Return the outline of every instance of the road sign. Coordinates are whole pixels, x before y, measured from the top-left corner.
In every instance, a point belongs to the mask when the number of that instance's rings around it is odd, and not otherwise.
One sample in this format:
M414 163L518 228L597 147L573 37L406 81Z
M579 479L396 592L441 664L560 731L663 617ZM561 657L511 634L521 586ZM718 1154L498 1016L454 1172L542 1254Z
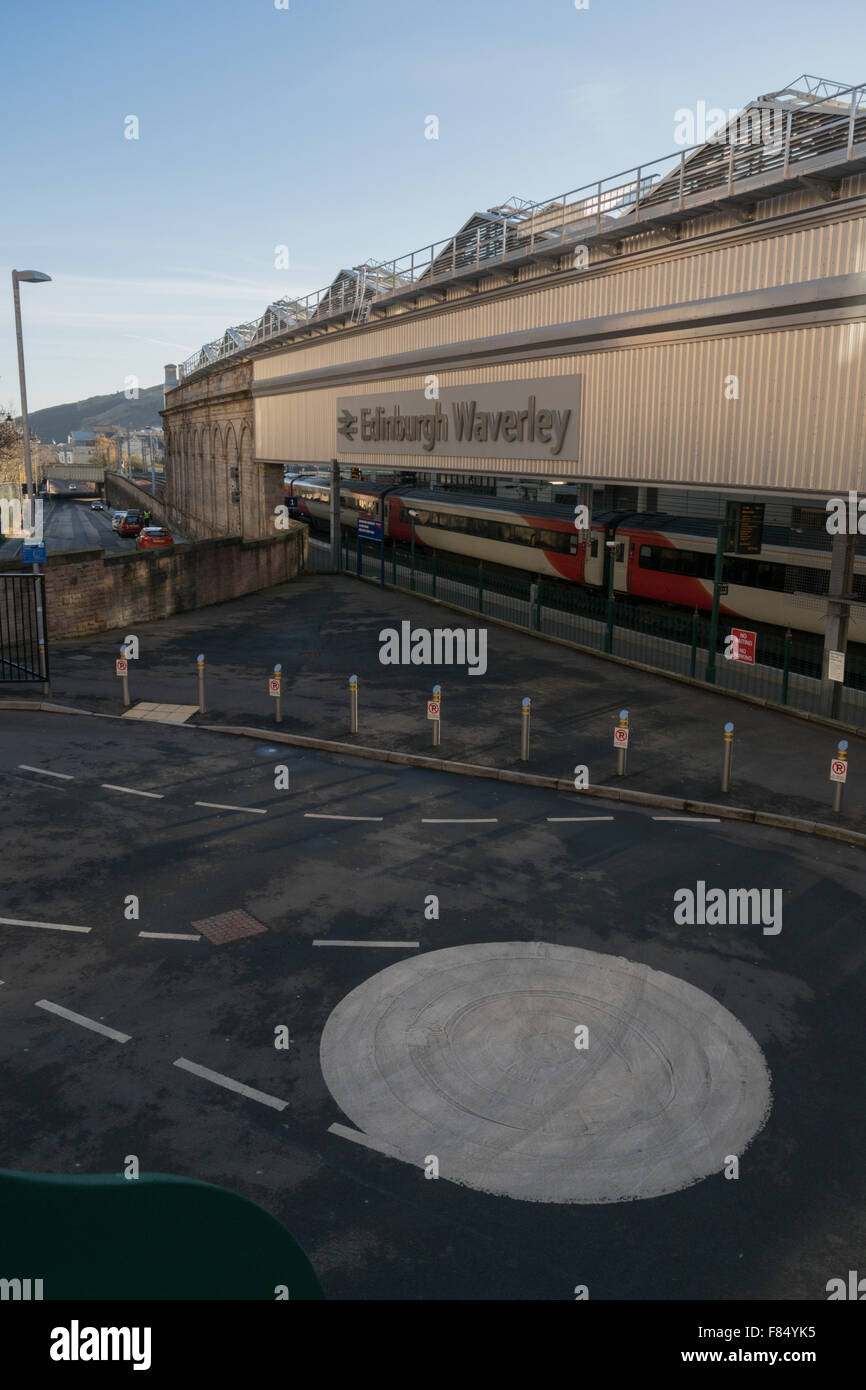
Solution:
M116 674L120 676L127 674L128 664L126 658L120 658L116 660Z
M22 548L22 561L25 563L46 563L46 546L44 542L27 542L25 541Z
M840 759L832 759L830 767L830 781L845 783L847 774L847 762Z
M281 691L281 681L277 678L269 678L269 696L278 697Z
M617 727L614 731L614 746L621 748L627 747L629 742L629 729L626 727Z
M732 652L732 659L747 664L755 664L756 632L737 628L732 628L731 634L735 639Z
M358 522L358 536L360 539L383 540L383 527L381 523L368 519L361 518Z
M427 702L427 716L428 720L440 720L440 702L437 700L431 700Z
M845 653L831 650L828 654L828 679L838 682L844 682L845 666Z

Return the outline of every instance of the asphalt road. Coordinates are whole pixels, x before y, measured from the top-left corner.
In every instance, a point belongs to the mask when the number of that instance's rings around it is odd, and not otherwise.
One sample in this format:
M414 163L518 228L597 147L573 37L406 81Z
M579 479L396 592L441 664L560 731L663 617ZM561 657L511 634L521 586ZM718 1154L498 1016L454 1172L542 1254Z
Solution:
M254 1199L284 1222L305 1248L330 1298L573 1300L576 1285L588 1285L590 1299L826 1299L826 1281L861 1266L864 1228L856 1202L862 1183L864 1054L861 1043L864 972L862 854L843 845L732 822L665 820L595 800L335 757L183 727L29 713L0 715L4 850L0 917L34 925L1 924L0 1023L5 1064L0 1166L40 1172L117 1172L136 1153L144 1170L203 1177ZM433 964L446 948L538 942L616 957L673 977L730 1013L762 1051L772 1083L772 1105L730 1181L718 1171L661 1196L598 1203L520 1200L425 1176L422 1166L365 1144L325 1084L319 1059L322 1034L347 995L397 961ZM672 895L699 879L712 886L782 889L783 927L677 925ZM554 1028L538 1027L519 1018L519 1055L501 1072L506 1090L529 1053L543 1085ZM214 946L194 923L242 909L268 929L248 938ZM488 1059L495 1040L476 1035L468 1058ZM274 1029L289 1027L289 1050L274 1049ZM439 919L424 916L430 894L439 898ZM276 789L275 768L288 768L289 787ZM140 900L137 920L128 915L131 894ZM129 1039L95 1032L82 1018ZM256 1093L226 1089L226 1078Z
M91 511L91 499L44 499L43 525L47 551L54 552L99 548L108 552L135 551L135 538L120 537L110 525L114 509L108 508L102 511ZM0 559L14 558L20 555L22 542L16 538L0 542ZM175 535L175 543L184 539L179 535Z

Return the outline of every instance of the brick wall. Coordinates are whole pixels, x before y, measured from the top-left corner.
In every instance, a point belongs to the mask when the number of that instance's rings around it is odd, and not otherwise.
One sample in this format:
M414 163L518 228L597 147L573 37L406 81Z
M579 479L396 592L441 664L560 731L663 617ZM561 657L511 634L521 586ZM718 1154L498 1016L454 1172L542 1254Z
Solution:
M292 522L288 531L276 537L252 541L231 537L189 543L165 551L106 554L99 550L49 553L45 568L47 625L50 643L51 638L78 636L144 622L231 599L296 578L306 561L306 527ZM0 561L0 572L20 571L20 560Z

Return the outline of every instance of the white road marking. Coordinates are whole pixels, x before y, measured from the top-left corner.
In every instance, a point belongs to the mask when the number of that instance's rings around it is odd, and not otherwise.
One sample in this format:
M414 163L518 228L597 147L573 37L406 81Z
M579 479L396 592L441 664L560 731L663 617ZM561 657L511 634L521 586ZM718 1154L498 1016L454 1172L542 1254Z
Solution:
M178 940L197 941L201 940L201 934L192 934L165 932L156 932L140 931L138 934L139 937L151 939L165 939Z
M173 1065L232 1091L281 1111L287 1107L288 1102L279 1099L184 1058L180 1058L175 1061Z
M383 816L360 816L342 815L322 813L304 813L304 818L310 818L329 819L347 821L371 821L382 822Z
M89 933L93 928L74 925L53 923L21 919L13 919L0 917L0 925L14 925L82 933Z
M498 818L452 818L434 819L422 818L421 824L477 824L498 823Z
M338 1123L329 1126L328 1132L356 1143L362 1146L390 1157L409 1163L420 1168L424 1166L423 1162L413 1163L397 1152L396 1149L382 1141L373 1139L361 1131L347 1127Z
M566 822L573 823L580 823L586 821L614 821L614 816L589 816L587 817L546 817L547 821L553 823L562 823Z
M134 795L155 799L163 799L163 794L159 794L126 787L114 784L104 784L100 784L103 788Z
M19 764L19 769L24 770L41 775L48 776L64 780L74 780L73 776L68 774L64 774L50 770L38 768L27 765Z
M193 803L197 806L228 811L244 812L252 814L267 814L267 810L263 809L220 804L218 803L209 803L201 801Z
M653 821L668 821L694 823L698 824L707 823L720 823L720 818L697 816L652 816Z
M420 949L420 942L409 942L329 939L314 939L312 945L317 946L362 947L376 947L400 949Z
M111 1028L99 1022L69 1010L64 1007L43 999L36 1002L36 1006L42 1008L78 1025L96 1032L120 1043L128 1042L131 1036Z

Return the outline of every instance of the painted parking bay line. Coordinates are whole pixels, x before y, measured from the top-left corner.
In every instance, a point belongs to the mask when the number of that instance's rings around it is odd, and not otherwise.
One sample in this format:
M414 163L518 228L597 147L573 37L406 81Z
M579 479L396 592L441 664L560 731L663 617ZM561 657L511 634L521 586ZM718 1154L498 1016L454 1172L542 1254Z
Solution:
M651 818L655 821L684 822L693 824L716 823L720 823L721 818L715 817L693 816L654 816Z
M72 775L60 773L58 772L20 764L19 769L42 775L64 780L75 780Z
M304 818L308 818L327 819L345 821L359 821L382 822L383 816L361 816L323 813L304 813Z
M288 1103L217 1072L211 1070L187 1059L181 1058L174 1061L173 1065L190 1073L250 1099L255 1100L277 1110L282 1111L287 1107Z
M574 823L608 821L614 821L614 816L585 816L581 817L546 817L547 821L551 823Z
M77 933L91 933L92 927L46 922L22 919L15 919L0 917L0 925L11 925L65 931Z
M312 946L359 947L388 948L397 949L420 949L420 942L381 941L336 939L313 939Z
M202 807L227 811L242 812L253 814L267 814L267 809L254 808L197 801L193 804Z
M421 824L481 824L498 823L498 818L444 818L438 819L422 818Z
M164 939L194 941L201 941L201 934L162 932L157 932L139 931L138 936L142 938L155 939Z
M110 784L105 783L100 784L102 788L133 795L155 799L164 799L163 794L155 793L127 787L115 784Z
M111 1028L99 1022L65 1008L45 999L36 1001L36 1006L44 1009L80 1026L96 1032L117 1042L122 1043L129 1041L131 1036Z

